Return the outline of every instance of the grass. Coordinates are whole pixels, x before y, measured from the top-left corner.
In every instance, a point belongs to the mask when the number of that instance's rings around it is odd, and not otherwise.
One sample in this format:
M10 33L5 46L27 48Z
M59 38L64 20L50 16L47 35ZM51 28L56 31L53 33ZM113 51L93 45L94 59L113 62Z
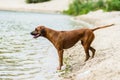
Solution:
M69 6L69 9L63 12L70 15L75 15L86 14L91 11L94 11L99 9L103 9L105 11L120 11L120 0L74 0L73 3L72 2Z
M26 0L26 3L36 3L49 1L51 0Z

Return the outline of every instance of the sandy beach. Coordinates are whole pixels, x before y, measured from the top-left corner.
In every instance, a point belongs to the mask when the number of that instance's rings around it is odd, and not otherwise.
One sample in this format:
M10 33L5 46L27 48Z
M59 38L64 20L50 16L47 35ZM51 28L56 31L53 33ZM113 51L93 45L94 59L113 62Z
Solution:
M94 32L95 34L95 39L92 44L92 46L96 49L96 53L94 58L93 59L89 59L86 63L85 61L84 63L85 55L83 48L80 43L80 42L78 43L72 48L66 51L65 57L69 57L70 64L72 68L72 72L69 75L65 80L119 80L120 78L120 36L119 38L120 34L120 13L119 11L109 12L103 12L102 10L98 10L98 11L88 13L88 14L75 17L74 19L77 21L82 20L89 23L91 25L95 27L101 26L109 24L115 24L114 26L104 29L98 30Z
M92 46L96 49L96 53L94 58L92 59L90 59L86 62L84 62L85 56L84 50L79 41L74 47L73 47L65 51L64 57L68 59L69 64L72 71L68 74L61 80L119 80L120 78L120 11L106 12L101 11L103 10L99 10L97 11L88 13L88 14L75 17L73 19L78 22L81 20L82 20L94 27L97 27L110 24L115 24L114 26L107 28L95 31L95 39L92 44ZM36 12L55 13L60 13L64 10L68 9L68 6L70 2L70 0L53 0L48 2L35 4L27 4L26 5L25 0L1 0L0 3L0 10L4 10L19 11L25 11Z

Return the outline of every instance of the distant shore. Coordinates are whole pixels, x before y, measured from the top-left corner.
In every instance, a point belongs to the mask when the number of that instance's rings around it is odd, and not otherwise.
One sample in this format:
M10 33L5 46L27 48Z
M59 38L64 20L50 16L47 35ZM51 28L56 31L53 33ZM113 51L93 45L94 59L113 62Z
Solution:
M18 11L33 12L48 13L63 13L61 12L65 10L68 9L68 6L70 2L69 0L52 0L47 2L32 4L28 4L24 1L26 0L1 0L0 3L0 10L13 11Z

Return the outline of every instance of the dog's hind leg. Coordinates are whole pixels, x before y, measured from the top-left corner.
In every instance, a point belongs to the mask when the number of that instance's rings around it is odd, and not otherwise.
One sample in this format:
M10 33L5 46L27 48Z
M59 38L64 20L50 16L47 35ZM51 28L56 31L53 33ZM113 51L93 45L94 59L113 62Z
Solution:
M86 57L85 61L87 61L89 58L90 57L89 52L89 48L90 46L86 44L83 45L86 55Z
M89 50L91 50L93 54L92 53L92 57L94 57L95 51L95 49L90 46L92 42L94 39L94 34L90 32L87 32L85 36L81 41L81 44L83 45L86 55L86 59L85 60L86 62L89 58L90 57Z
M89 52L90 45L87 44L83 41L81 41L81 43L85 51L86 57L85 61L87 61L89 58L90 57Z
M90 49L92 53L92 58L94 58L95 52L96 50L92 47L90 47Z

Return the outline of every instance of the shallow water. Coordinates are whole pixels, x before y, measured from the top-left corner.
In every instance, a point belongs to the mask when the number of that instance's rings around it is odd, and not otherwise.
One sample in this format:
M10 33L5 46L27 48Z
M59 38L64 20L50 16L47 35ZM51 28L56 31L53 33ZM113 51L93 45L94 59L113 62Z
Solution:
M78 27L78 25L74 22L71 21L69 16L64 15L52 14L44 14L36 13L18 12L0 11L0 80L59 80L58 75L57 71L56 73L56 68L58 64L58 58L56 49L53 46L48 40L43 38L33 39L30 33L36 26L40 25L44 25L50 28L52 28L58 30L69 30Z

